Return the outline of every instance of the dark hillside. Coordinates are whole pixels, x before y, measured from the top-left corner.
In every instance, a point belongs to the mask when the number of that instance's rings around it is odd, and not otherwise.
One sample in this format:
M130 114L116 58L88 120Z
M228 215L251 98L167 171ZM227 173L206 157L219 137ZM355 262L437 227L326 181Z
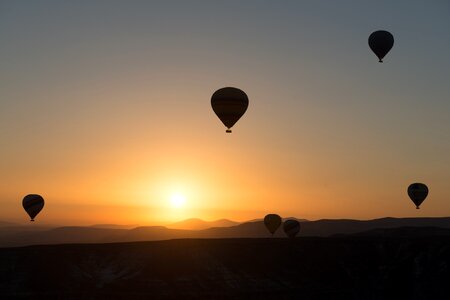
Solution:
M391 236L355 236L322 238L305 237L292 240L272 238L262 239L189 239L162 241L107 244L72 244L0 249L0 293L2 299L15 298L50 299L192 299L196 298L213 299L434 299L450 299L450 236L422 236L415 239Z

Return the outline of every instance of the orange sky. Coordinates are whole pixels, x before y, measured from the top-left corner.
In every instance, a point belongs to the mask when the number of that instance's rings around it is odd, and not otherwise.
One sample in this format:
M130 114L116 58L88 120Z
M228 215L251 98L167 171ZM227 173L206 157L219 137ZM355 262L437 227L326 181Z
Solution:
M388 216L448 216L450 212L450 103L450 86L444 81L450 77L449 42L438 38L439 34L448 34L449 20L438 5L424 8L415 3L402 16L400 7L394 7L380 19L375 13L360 18L367 5L344 6L324 11L324 4L309 4L301 9L295 4L266 7L256 10L246 4L208 4L199 9L185 7L175 11L171 5L142 3L126 7L119 3L68 4L53 6L48 3L23 5L12 2L4 5L0 17L0 55L2 62L0 73L0 220L27 221L20 200L28 193L39 193L46 199L46 206L37 219L41 223L76 224L116 223L123 224L160 224L192 217L208 220L227 218L239 221L263 217L267 212L310 219L331 218L374 218ZM249 109L230 134L225 134L225 129L211 109L210 98L214 91L225 86L235 86L245 91L250 99ZM382 65L367 47L367 35L381 25L392 32L399 41ZM416 210L405 194L408 184L419 181L428 184L431 193L420 210ZM170 206L170 196L175 193L183 194L187 201L181 209ZM412 36L409 32L417 30L430 34Z

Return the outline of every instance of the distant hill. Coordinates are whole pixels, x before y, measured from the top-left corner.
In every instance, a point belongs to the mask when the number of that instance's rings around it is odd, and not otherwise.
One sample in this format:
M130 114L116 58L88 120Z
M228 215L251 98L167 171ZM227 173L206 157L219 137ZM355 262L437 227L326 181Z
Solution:
M25 225L13 223L8 223L8 225L0 226L0 245L1 243L1 239L4 235L15 234L21 232L29 232L46 231L56 227L51 225L31 224L31 221L30 224Z
M19 224L15 223L3 221L0 221L0 227L9 226L16 226Z
M444 217L442 218L384 218L364 221L358 220L332 220L328 219L313 221L300 222L301 228L299 236L316 236L325 237L337 234L351 234L381 228L416 227L433 227L450 228L450 217ZM239 237L243 238L256 237L266 237L270 236L265 227L262 221L257 222L248 222L236 226L225 228L212 228L202 232L203 236L208 237L213 237L232 238ZM274 237L285 237L284 231L280 227L274 235Z
M159 226L144 226L131 229L86 227L62 227L50 229L43 228L38 230L32 230L12 227L0 229L0 247L5 247L44 244L79 243L99 243L161 240L187 238L252 238L271 237L262 221L243 223L235 226L225 227L216 227L200 230L190 230L176 229ZM324 237L336 235L348 235L376 230L372 232L382 234L382 229L406 227L411 227L410 234L419 233L422 227L450 228L450 217L443 218L385 218L365 221L355 220L322 220L301 222L301 230L299 236L313 236ZM273 237L285 237L284 233L280 227ZM34 226L24 226L29 229Z
M345 236L364 237L371 237L394 238L418 238L425 237L442 236L446 236L450 237L450 228L430 227L400 227L396 228L379 228L361 232L356 233L349 235L334 235L333 237Z
M101 228L118 229L131 229L136 227L138 225L127 225L109 224L95 224L90 226L90 227L95 228Z
M296 220L300 222L306 222L310 220L305 219L301 219L294 217L285 217L281 219L284 221L290 219ZM264 220L264 218L257 218L259 219L254 219L247 221L248 223L253 222L259 222Z
M302 223L302 228L301 235L310 236L329 236L335 234L352 234L373 229L407 227L435 227L450 228L450 217L442 217L434 218L430 217L424 218L395 218L387 217L378 219L368 220L334 219L326 219Z
M196 218L192 218L190 219L189 219L174 223L167 225L166 227L173 229L197 230L200 230L215 227L228 227L235 226L241 223L237 222L236 222L226 219L221 219L214 221L206 221Z
M338 238L301 237L294 239L187 239L151 242L55 245L0 249L0 294L3 299L19 298L40 299L243 299L450 299L450 236L435 236L415 238L399 238L381 239L377 237L346 236ZM386 229L391 237L395 237L396 229ZM64 228L67 234L74 228ZM137 231L150 229L142 228Z

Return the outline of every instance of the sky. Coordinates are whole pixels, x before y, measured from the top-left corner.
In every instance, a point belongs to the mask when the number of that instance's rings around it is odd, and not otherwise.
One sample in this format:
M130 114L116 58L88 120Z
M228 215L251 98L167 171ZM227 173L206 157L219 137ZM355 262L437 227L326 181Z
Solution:
M162 224L193 217L209 220L224 218L240 221L262 217L269 212L309 219L450 216L450 2L445 0L353 1L69 1L0 1L0 220L28 222L20 201L27 194L36 193L45 197L46 205L36 219L43 224ZM210 100L215 90L227 86L241 88L249 97L249 109L229 134L211 109ZM381 64L368 47L367 39L372 31L389 30L395 37L394 46ZM420 210L416 210L405 191L412 182L425 182L431 191ZM170 202L173 197L185 200L183 205Z

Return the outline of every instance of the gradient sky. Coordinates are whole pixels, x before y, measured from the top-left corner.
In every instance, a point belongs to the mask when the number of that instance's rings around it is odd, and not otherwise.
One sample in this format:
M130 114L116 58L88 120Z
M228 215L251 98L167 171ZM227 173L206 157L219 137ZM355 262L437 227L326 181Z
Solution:
M0 219L26 222L27 218L21 206L21 200L27 193L39 193L46 199L46 207L36 219L42 223L77 224L113 223L130 224L156 224L194 217L206 219L228 218L239 221L262 217L268 212L309 219L332 218L352 218L365 219L389 216L450 216L450 1L210 1L56 1L0 1ZM210 97L214 91L225 86L235 86L245 91L251 100L248 111L229 135L210 107ZM392 32L395 38L394 46L381 65L368 47L367 37L379 28ZM416 210L405 192L411 182L425 182L431 192L420 210ZM173 193L183 193L187 201L183 208L172 208L168 200Z

